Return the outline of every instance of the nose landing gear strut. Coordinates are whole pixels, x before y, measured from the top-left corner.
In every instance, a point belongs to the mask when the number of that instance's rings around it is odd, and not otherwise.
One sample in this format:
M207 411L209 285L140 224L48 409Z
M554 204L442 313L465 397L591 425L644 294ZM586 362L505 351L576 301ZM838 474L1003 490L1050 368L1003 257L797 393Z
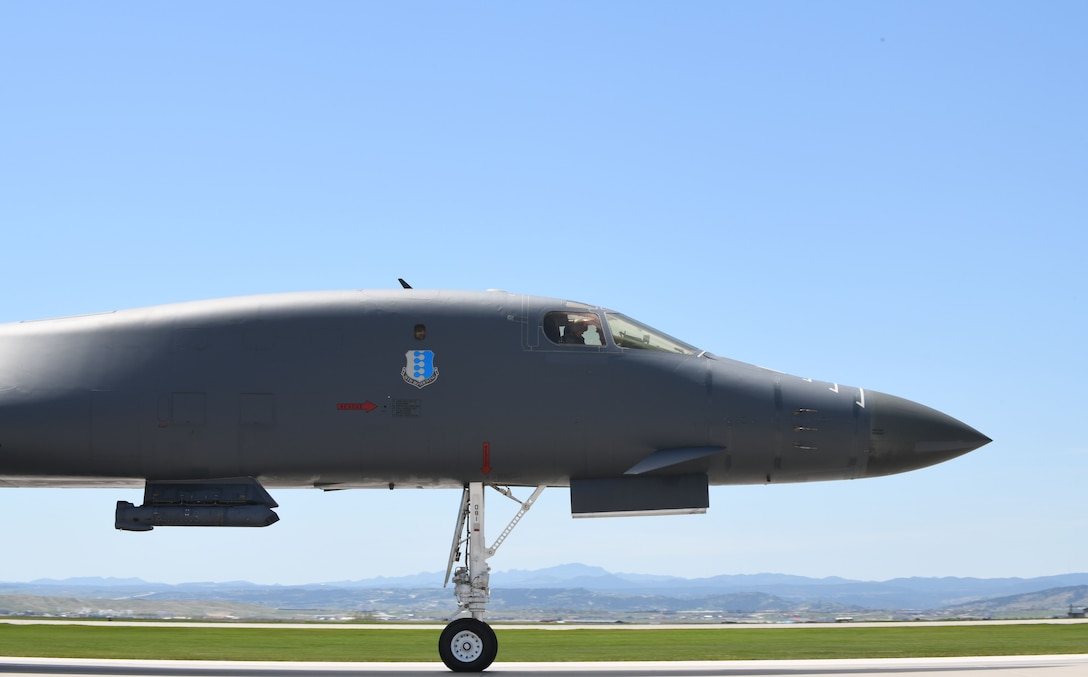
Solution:
M519 511L492 546L485 547L484 526L485 509L484 504L485 485L481 482L470 482L464 488L446 574L446 585L452 580L455 585L455 594L460 607L458 615L467 611L471 616L453 620L442 632L439 641L439 653L447 668L457 672L478 672L487 668L496 658L498 647L496 635L489 625L482 620L490 594L489 582L490 568L487 562L546 487L538 486L526 501L519 501L508 489L490 485L495 490L520 504ZM454 564L461 559L463 547L466 564L453 571Z

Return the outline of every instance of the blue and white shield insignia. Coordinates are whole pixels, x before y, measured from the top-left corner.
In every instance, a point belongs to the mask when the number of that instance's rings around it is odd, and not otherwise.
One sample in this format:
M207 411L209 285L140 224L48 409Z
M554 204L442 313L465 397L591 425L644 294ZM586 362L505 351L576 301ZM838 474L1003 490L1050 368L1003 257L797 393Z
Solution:
M406 352L406 365L402 370L402 376L406 383L422 388L434 382L438 377L439 373L434 364L434 352L429 350L414 350Z

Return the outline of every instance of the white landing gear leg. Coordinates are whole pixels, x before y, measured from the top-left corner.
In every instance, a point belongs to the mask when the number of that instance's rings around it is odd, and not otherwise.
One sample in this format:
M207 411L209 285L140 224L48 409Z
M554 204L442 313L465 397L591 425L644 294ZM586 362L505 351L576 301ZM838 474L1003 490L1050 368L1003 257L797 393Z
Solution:
M452 576L460 609L458 614L467 611L471 616L452 621L443 631L439 640L439 653L446 666L455 672L478 672L487 668L495 659L498 647L495 632L482 620L490 596L489 581L490 568L487 562L546 487L540 485L525 502L518 501L507 488L491 487L522 505L518 512L490 549L485 546L484 524L485 520L484 497L485 484L481 482L472 482L465 487L451 549L446 578L447 585L455 562L460 561L462 544L467 566L458 567Z

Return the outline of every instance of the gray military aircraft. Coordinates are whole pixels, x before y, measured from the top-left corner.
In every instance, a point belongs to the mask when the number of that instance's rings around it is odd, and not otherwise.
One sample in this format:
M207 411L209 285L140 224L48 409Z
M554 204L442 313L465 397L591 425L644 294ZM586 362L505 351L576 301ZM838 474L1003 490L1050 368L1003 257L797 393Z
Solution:
M959 456L991 441L980 432L936 410L884 393L802 378L712 355L617 312L572 301L499 292L416 291L402 281L403 289L270 295L206 301L0 325L0 486L144 487L143 505L117 502L115 528L139 532L162 526L267 526L278 520L267 487L359 488L444 487L463 489L447 572L461 610L439 637L439 654L453 671L483 671L497 656L497 636L482 619L489 599L489 559L545 487L569 487L572 515L586 517L706 512L710 485L800 482L875 477L921 468ZM485 486L516 500L510 487L535 487L496 542L485 542Z

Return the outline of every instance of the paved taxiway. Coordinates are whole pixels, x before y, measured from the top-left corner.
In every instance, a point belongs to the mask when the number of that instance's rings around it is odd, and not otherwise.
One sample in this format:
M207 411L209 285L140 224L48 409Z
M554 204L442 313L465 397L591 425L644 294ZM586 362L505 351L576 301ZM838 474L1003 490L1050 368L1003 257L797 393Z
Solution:
M593 663L496 663L484 674L497 676L534 675L561 673L566 677L728 677L817 676L848 675L852 677L891 675L899 677L1082 677L1088 674L1088 654L1059 656L811 660ZM312 663L189 661L147 661L0 657L0 675L32 677L61 676L126 677L306 677L364 677L393 674L399 677L452 675L441 663Z
M796 628L852 628L927 627L977 625L1088 625L1088 619L1059 619L1047 619L955 621L853 622L847 623L805 623L659 624L587 623L493 623L497 631L526 629L559 631L591 628L597 630L641 630L648 631L664 629L747 629L786 630ZM245 622L97 620L76 618L54 619L38 619L2 618L0 624L21 625L76 625L99 626L222 628L337 630L411 629L440 631L445 628L445 624L429 623L410 624L400 623L345 624L335 623L287 623Z

